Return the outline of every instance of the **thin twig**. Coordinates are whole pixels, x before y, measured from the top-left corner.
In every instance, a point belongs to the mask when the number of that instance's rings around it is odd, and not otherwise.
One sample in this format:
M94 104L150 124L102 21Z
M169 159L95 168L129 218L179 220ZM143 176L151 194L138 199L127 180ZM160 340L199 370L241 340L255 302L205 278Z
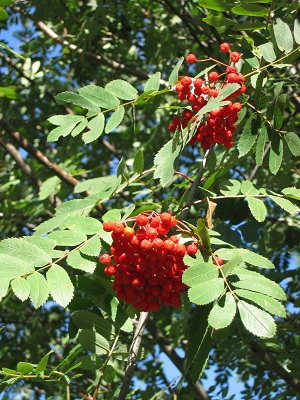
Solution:
M149 312L142 311L138 321L136 327L131 345L129 350L129 354L126 368L123 383L117 400L126 400L130 387L130 385L134 372L136 365L136 361L141 342L141 341L146 324L149 314Z
M51 28L41 21L37 21L36 24L40 30L41 30L56 42L66 47L71 51L75 51L79 55L83 54L87 57L95 61L100 64L113 68L111 69L120 70L125 73L135 76L144 80L146 80L149 78L148 74L128 66L123 63L120 63L114 60L109 60L105 59L102 55L96 54L82 49L62 38L54 32Z
M7 134L12 138L25 150L32 156L48 169L50 170L63 181L74 188L79 182L79 181L55 163L49 160L47 156L45 155L39 150L29 143L27 139L22 136L18 131L5 120L2 118L0 118L0 125ZM97 204L96 208L103 214L103 208L101 204ZM90 194L88 192L84 192L85 196L87 196Z

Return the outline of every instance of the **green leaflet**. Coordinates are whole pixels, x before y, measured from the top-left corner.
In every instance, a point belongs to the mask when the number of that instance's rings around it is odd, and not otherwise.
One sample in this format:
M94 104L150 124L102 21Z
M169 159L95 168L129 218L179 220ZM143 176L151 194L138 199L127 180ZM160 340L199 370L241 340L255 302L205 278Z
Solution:
M265 124L264 124L260 127L259 132L256 148L256 154L255 156L256 164L261 166L263 162L263 158L265 147L265 143L267 140L267 129Z
M67 91L59 94L55 96L55 100L56 100L58 104L71 103L79 106L85 109L92 110L95 112L99 112L101 111L97 104L94 102L83 96L79 94Z
M56 176L52 176L43 182L40 188L39 193L39 198L40 200L44 200L45 199L51 195L57 194L61 186L60 183L61 183L61 179Z
M126 100L133 100L137 98L138 96L138 91L130 84L126 81L121 79L117 79L110 82L105 86L105 90L109 92L111 94L121 99Z
M174 68L171 74L170 75L169 80L168 82L170 86L175 86L176 84L177 83L179 70L185 58L181 57Z
M291 214L295 214L295 213L299 212L299 207L291 202L290 200L277 196L270 196L271 199L284 210Z
M276 332L276 326L273 318L269 314L262 310L242 300L242 301L238 302L238 308L241 320L246 329L255 335L261 337L269 338L274 336Z
M261 53L263 58L268 62L272 62L276 59L276 55L272 44L270 41L259 46L258 47Z
M264 7L254 4L245 4L244 2L244 4L233 7L231 10L234 14L240 15L251 16L267 16L268 14L268 10Z
M69 216L64 219L64 226L73 231L81 232L85 234L90 235L96 234L102 231L102 223L98 220L96 218L81 216L76 216L73 215Z
M100 238L98 235L94 235L86 241L84 245L81 247L80 248L80 253L84 254L88 256L99 256L102 247L101 243Z
M194 308L192 312L192 316L189 322L188 336L189 346L188 346L186 362L188 368L191 368L192 373L191 373L193 381L196 382L201 376L206 366L211 348L211 329L208 323L208 316L212 308L211 304Z
M251 196L246 196L247 202L248 200L248 205L252 215L258 222L262 222L265 220L267 213L267 209L262 200L256 198Z
M176 138L173 138L162 147L156 155L154 159L154 164L156 168L154 172L154 179L160 179L160 184L161 182L162 187L166 187L170 182L174 174L174 163L180 153L181 149L181 145L177 143Z
M48 236L49 238L54 240L57 242L57 246L75 246L83 242L87 239L85 234L81 232L74 231L68 230L61 230L63 231L59 231L51 232Z
M22 277L17 277L11 281L11 287L16 296L22 301L24 301L29 297L30 291L30 286L27 280Z
M49 289L53 299L55 301L63 307L67 306L73 297L74 290L73 285L65 269L54 263L49 269L46 274Z
M203 263L198 263L192 266L191 266L185 270L182 276L182 282L191 287L202 283L206 283L212 279L217 278L219 273L218 274L218 269L214 264L210 263L206 263L202 262Z
M23 375L27 375L31 373L34 369L35 366L33 364L26 362L18 362L17 367L17 371Z
M82 330L81 330L78 336L78 340L81 345L87 350L92 352L92 354L97 354L99 355L104 354L109 352L109 344L107 340L101 335L98 333L88 329L84 329Z
M258 254L247 249L227 249L224 248L217 250L218 257L219 256L225 260L231 260L233 257L240 256L242 261L257 267L264 268L274 269L275 267L273 263L268 259Z
M224 289L224 282L222 278L213 278L207 282L203 282L191 287L188 291L188 296L191 302L196 304L203 305L208 304L216 299L223 293Z
M253 271L247 270L245 268L237 267L234 271L232 277L232 285L236 287L236 288L240 288L264 294L279 300L285 300L286 298L285 292L283 290L278 284L258 273ZM235 280L234 274L238 276L239 280Z
M123 106L119 106L112 114L107 122L105 129L105 133L109 133L118 127L121 123L124 117L125 112L125 108Z
M87 370L96 371L94 370L100 369L103 364L103 362L100 357L95 354L93 354L90 356L86 355L78 358L78 362L81 362L80 369Z
M72 250L69 254L67 258L67 263L73 268L82 270L86 272L93 273L95 270L97 265L95 259L84 255L85 254L81 254L81 252L78 248L77 250Z
M241 185L241 191L245 196L250 195L257 195L259 194L259 190L255 188L255 187L251 181L246 181L248 180L244 181L243 181Z
M158 91L160 86L161 72L157 72L151 76L150 77L146 82L144 88L144 92L150 91L151 90Z
M297 157L300 156L300 139L298 135L293 132L287 132L283 137L289 149L293 155Z
M232 321L235 315L236 311L236 303L234 297L229 292L219 300L213 307L208 317L208 321L211 326L216 329L221 329L227 327Z
M273 24L273 29L276 42L277 45L280 50L285 52L286 54L292 51L293 47L293 37L289 27L287 23L283 22L280 18L277 18L275 24Z
M34 308L38 308L44 304L47 300L49 296L49 287L47 282L43 275L40 273L36 272L26 277L28 284L29 282L30 290L30 300L32 301Z
M105 118L102 112L89 121L87 125L90 130L86 132L83 133L82 138L85 143L90 143L94 141L100 137L103 132L105 123Z
M241 134L238 143L239 158L245 155L250 151L254 144L257 138L258 127L260 122L260 116L255 113L250 116L250 117L246 123Z
M112 323L105 319L101 316L94 313L90 311L77 311L72 315L72 319L75 324L78 328L85 329L95 330L105 338L110 341L112 334Z
M47 366L48 361L50 356L54 351L55 350L50 350L39 362L35 370L35 372L37 375L42 374L45 370Z
M220 187L220 192L225 196L234 196L239 194L241 186L241 183L238 181L233 179L229 179L229 180L223 182Z
M143 153L141 149L138 149L138 150L135 155L133 162L133 171L140 174L141 173L143 172L144 166L144 157Z
M255 303L265 310L266 311L272 314L277 315L283 318L286 316L286 312L283 305L277 300L269 296L259 293L243 289L237 289L233 292L239 297L241 297L251 301Z
M99 109L100 111L100 108L110 109L118 106L120 103L119 99L113 94L111 93L107 90L101 87L92 84L83 87L78 91L81 96L95 104Z

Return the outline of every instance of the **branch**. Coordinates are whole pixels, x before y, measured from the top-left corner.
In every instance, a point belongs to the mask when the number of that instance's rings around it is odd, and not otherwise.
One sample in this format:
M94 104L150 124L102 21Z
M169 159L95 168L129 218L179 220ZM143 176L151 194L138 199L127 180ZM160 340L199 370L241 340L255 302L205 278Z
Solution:
M8 134L12 138L24 149L32 156L61 179L69 185L75 187L79 182L79 181L56 164L48 159L40 150L35 149L35 147L30 144L27 139L22 136L16 129L5 120L2 117L0 120L0 125Z
M78 55L84 54L88 58L93 60L102 65L104 65L116 70L120 70L125 73L135 76L146 81L149 77L149 75L143 72L128 66L123 63L118 62L113 60L107 60L102 56L82 49L62 38L58 35L49 27L45 23L41 21L37 21L36 24L42 31L56 42L66 47L71 51L75 51Z
M28 163L23 159L19 152L13 144L9 143L3 138L0 135L0 145L5 149L7 153L9 153L19 166L24 173L28 176L34 185L38 188L40 188L42 184L42 182L37 175L32 169Z
M74 187L80 182L70 174L64 170L55 163L49 160L41 151L37 149L29 143L27 139L22 136L18 131L5 120L2 118L0 118L0 127L24 149L33 157L39 161L43 165L70 186ZM103 209L101 203L96 206L101 213L103 213ZM87 196L90 194L88 192L84 192L85 196Z
M140 317L137 323L132 342L129 350L129 354L126 368L122 387L117 400L126 400L130 388L130 384L133 376L136 365L136 361L142 337L146 324L150 312L142 312L140 313Z
M296 378L284 368L269 354L266 351L260 344L255 341L251 341L250 346L251 349L254 354L262 361L273 371L298 393L300 394L300 383L299 379Z
M184 359L179 356L174 349L169 343L164 335L155 325L150 319L147 324L147 328L148 330L164 352L183 375L185 374ZM191 387L192 387L197 397L195 398L202 400L211 400L208 394L198 380L195 384L192 379L189 372L186 375L186 379Z

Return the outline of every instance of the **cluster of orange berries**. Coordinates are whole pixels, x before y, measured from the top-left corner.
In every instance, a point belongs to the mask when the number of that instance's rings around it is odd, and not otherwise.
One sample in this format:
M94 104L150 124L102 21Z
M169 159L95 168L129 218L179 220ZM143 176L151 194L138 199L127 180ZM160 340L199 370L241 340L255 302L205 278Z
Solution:
M186 289L186 285L182 283L182 275L186 267L183 261L184 255L195 255L199 247L193 239L189 244L180 243L181 234L174 233L183 231L178 220L168 212L158 213L151 211L142 213L134 218L130 218L127 222L134 222L132 227L122 222L116 222L108 221L103 223L103 229L112 234L112 244L110 248L110 253L100 255L99 259L102 264L106 265L104 271L106 275L114 277L113 288L116 292L118 298L132 305L135 309L145 311L158 311L161 305L177 307L181 305L180 294ZM175 232L170 233L171 229Z
M245 80L245 76L237 71L236 67L232 64L236 63L240 60L241 54L233 50L230 54L231 64L226 66L226 71L221 74L215 71L211 71L208 75L208 79L194 78L187 76L183 76L177 84L175 89L178 94L178 99L190 103L189 108L184 108L180 116L178 115L173 116L172 121L168 128L173 134L177 130L182 130L192 123L196 126L195 133L189 144L193 144L199 141L203 149L209 149L213 143L222 144L227 148L233 147L233 135L236 129L235 123L238 119L238 113L242 108L241 102L232 102L238 95L246 91ZM227 98L228 104L210 112L204 117L198 118L197 114L207 103L211 97L217 98L222 88L233 83L239 84L239 88ZM204 60L198 60L194 54L188 54L185 60L189 63L199 62ZM225 42L220 45L221 52L230 52L230 45Z

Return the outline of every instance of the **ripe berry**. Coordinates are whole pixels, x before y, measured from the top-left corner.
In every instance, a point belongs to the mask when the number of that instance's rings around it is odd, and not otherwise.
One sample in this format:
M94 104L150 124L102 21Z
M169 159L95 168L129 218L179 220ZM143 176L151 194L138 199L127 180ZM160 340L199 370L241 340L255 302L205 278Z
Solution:
M104 231L108 232L112 232L113 231L115 227L115 223L111 221L106 221L103 223L103 227Z
M140 214L139 214L136 219L137 224L141 226L145 226L148 222L148 217L146 215Z
M223 52L229 52L230 48L230 44L226 42L224 42L220 44L220 50Z
M124 236L129 239L133 238L133 237L135 234L135 230L131 227L125 227L124 230Z
M194 63L197 59L195 55L191 53L187 55L186 58L186 62L189 63Z
M186 248L187 254L190 255L195 255L197 253L198 249L198 245L195 243L191 243L193 244L189 244Z
M111 262L111 256L108 254L102 254L101 256L100 254L99 261L103 264L110 264Z
M185 87L189 87L192 83L192 78L188 76L183 76L180 81L181 85L183 85Z
M171 221L172 216L171 214L167 212L163 212L160 216L160 219L163 225L164 224L169 225Z
M225 263L223 259L222 258L218 256L214 256L213 260L213 264L221 266Z
M236 52L232 52L230 55L230 60L235 63L237 63L240 59L241 56L240 53Z
M104 270L105 274L109 276L112 276L116 274L116 270L117 271L115 266L114 265L111 265L107 266Z
M210 72L208 76L210 81L214 82L218 81L219 77L219 74L215 71L211 71L213 72Z

